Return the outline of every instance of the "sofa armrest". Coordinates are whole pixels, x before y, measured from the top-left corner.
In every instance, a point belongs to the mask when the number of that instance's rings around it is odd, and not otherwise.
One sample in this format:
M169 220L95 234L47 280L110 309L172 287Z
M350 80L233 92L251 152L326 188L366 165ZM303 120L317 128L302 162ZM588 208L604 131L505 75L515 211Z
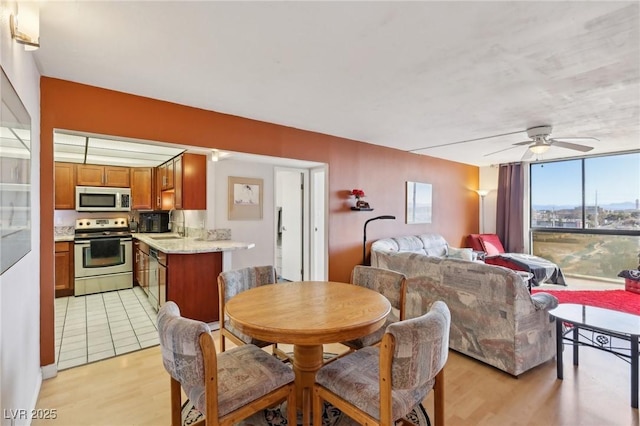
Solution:
M549 293L540 292L531 296L532 301L537 311L538 310L544 310L548 311L557 307L559 303L557 298Z

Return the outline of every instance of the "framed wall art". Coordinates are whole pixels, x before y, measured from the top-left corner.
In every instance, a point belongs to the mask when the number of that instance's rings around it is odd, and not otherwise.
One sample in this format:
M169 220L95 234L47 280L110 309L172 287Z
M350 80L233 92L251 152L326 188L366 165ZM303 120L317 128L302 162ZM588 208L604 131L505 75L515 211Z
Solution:
M427 183L412 182L406 181L406 224L425 223L431 223L432 219L432 185Z
M249 178L228 176L228 216L229 220L255 220L262 219L263 215L263 180L258 178Z

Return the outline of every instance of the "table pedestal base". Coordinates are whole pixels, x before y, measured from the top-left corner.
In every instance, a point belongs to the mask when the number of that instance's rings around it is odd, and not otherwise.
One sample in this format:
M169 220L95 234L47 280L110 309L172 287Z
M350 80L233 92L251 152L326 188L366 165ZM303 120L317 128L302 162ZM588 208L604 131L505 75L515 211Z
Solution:
M303 425L309 425L311 417L311 397L316 373L323 365L323 345L294 345L293 369L295 374L296 400L297 409L302 411L303 415Z

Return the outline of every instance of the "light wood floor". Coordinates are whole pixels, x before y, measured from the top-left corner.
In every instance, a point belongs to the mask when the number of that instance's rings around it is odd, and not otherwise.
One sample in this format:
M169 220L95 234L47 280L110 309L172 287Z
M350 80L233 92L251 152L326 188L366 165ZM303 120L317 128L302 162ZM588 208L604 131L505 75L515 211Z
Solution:
M612 355L588 348L581 348L579 368L572 365L571 351L566 349L564 355L564 381L557 380L555 359L515 378L499 370L452 351L446 367L446 420L448 425L563 425L570 426L601 425L639 426L639 411L630 407L630 365ZM57 420L33 421L32 425L169 425L169 378L162 365L159 346L59 372L57 377L43 381L37 408L57 410ZM424 406L433 414L433 398L429 395Z

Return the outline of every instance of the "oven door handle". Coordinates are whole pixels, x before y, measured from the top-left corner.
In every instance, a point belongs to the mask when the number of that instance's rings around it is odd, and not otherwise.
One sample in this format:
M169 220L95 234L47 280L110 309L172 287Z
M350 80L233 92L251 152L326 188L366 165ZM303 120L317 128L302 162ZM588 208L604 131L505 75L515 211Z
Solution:
M75 243L75 245L85 246L89 246L90 244L90 240L77 240L73 242ZM132 240L131 236L126 238L120 238L120 242L131 242Z

